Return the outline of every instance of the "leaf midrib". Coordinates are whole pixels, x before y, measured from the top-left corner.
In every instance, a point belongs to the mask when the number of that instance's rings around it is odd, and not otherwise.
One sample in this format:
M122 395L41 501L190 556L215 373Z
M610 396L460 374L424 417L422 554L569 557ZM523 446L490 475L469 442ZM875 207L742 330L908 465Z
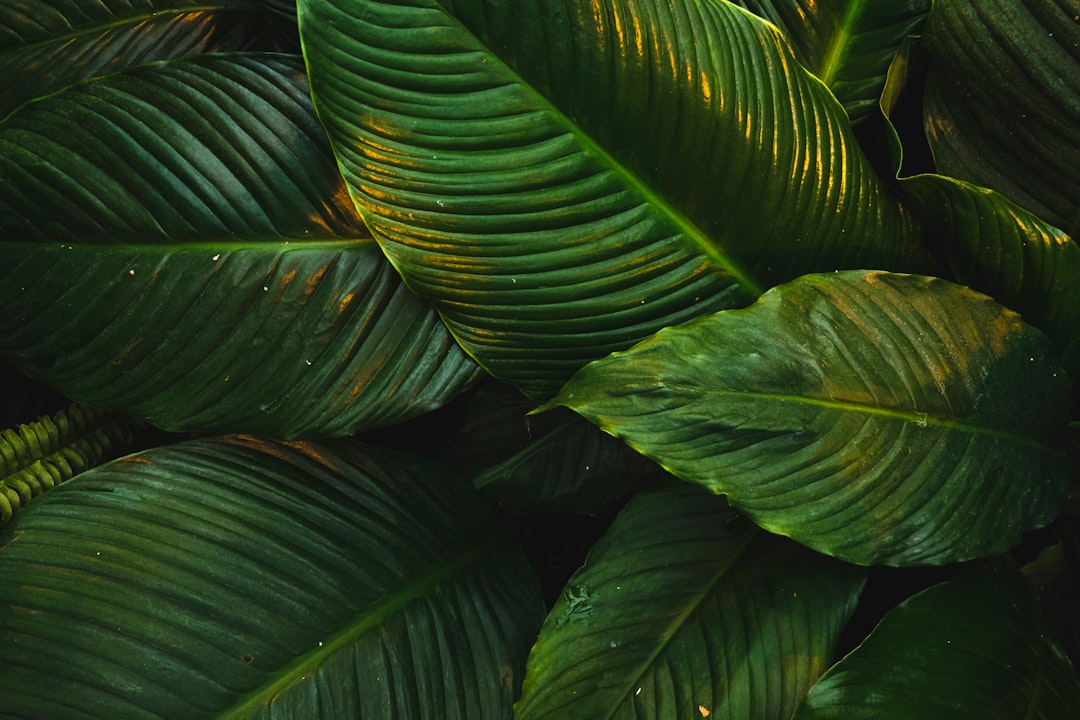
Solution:
M666 199L657 193L639 177L610 154L564 112L549 98L542 94L492 48L485 43L455 15L443 5L442 0L435 0L446 17L467 33L484 52L497 59L503 67L524 90L535 98L556 117L576 140L583 151L605 166L619 180L672 222L678 231L695 245L698 250L726 271L738 284L755 297L762 295L766 288L747 271L715 245L710 237Z
M827 87L832 88L833 84L846 56L849 45L848 41L851 36L851 30L858 20L863 10L866 0L851 0L846 7L842 20L835 33L828 44L819 77Z
M759 399L765 402L787 403L812 406L824 409L882 417L916 424L922 427L935 427L987 436L1023 445L1057 456L1061 452L1040 438L1007 431L987 425L971 422L958 417L919 411L894 408L847 400L821 398L812 396L737 390L708 389L703 392L699 386L680 385L668 383L668 387L688 392L695 392L704 395L724 398L733 397Z
M470 566L481 567L484 556L499 554L512 539L512 533L505 527L496 532L478 538L475 542L462 548L455 556L415 576L377 603L358 612L336 632L331 633L315 647L283 667L266 682L239 699L232 707L224 709L216 716L217 720L239 720L249 717L270 699L279 696L302 679L315 671L333 655L356 643L362 636L414 601L435 590L444 582L453 578Z
M639 669L617 694L615 703L602 720L612 720L625 701L629 698L645 673L668 646L677 633L683 628L690 617L697 612L705 600L719 584L739 563L758 539L763 536L755 528L751 527L739 538L740 542L738 547L727 555L727 561L719 567L690 599L683 610L669 625L654 649L640 665Z

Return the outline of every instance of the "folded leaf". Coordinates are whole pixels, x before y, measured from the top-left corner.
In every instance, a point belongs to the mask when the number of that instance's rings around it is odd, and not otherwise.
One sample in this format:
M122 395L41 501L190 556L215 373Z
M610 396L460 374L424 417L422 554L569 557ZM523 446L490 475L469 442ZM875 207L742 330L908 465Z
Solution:
M994 189L1056 227L1070 230L1080 222L1080 195L1074 189L1080 185L1080 132L1080 10L1075 3L1055 0L954 0L936 3L928 21L924 41L930 61L925 98L925 126L939 172Z
M1030 590L1019 575L1004 572L976 571L921 592L890 612L870 636L854 651L834 667L813 687L794 720L973 720L1027 718L1066 720L1080 715L1080 684L1067 659L1039 634Z
M77 81L153 61L191 54L247 49L270 42L273 36L265 15L269 12L280 13L280 0L211 1L195 4L181 0L101 0L90 3L73 0L23 0L0 4L0 73L6 80L0 88L0 119L27 100L52 93Z
M535 578L522 553L477 495L440 465L353 444L276 443L235 437L194 441L140 453L83 474L35 502L0 531L0 678L1 714L32 720L159 718L430 718L435 707L440 718L507 718L528 649L543 613Z
M443 404L478 375L478 367L460 350L428 304L407 291L363 228L347 196L310 103L300 60L283 55L236 54L172 60L89 82L27 106L0 125L0 351L30 376L45 379L73 399L98 407L122 410L167 429L247 432L284 437L349 434L363 428L397 422Z
M563 388L555 402L568 406L657 461L673 473L729 497L732 504L768 530L791 537L818 550L856 563L929 564L952 562L1008 550L1026 531L1052 521L1063 502L1069 473L1060 445L1067 423L1069 381L1045 336L987 297L939 279L874 272L849 272L805 277L770 291L749 309L719 313L660 333L630 350L588 365Z
M736 4L776 24L789 40L801 62L827 85L841 102L854 123L874 111L885 82L889 65L906 37L919 31L930 9L930 0L910 0L906 2L890 0L734 0Z
M814 681L830 662L841 629L854 609L865 575L857 568L824 558L788 541L765 535L727 508L723 500L686 486L641 494L631 501L590 553L586 565L572 577L549 616L529 659L523 695L517 706L517 719L680 718L787 720Z
M300 27L315 103L351 192L380 244L413 290L432 299L455 336L486 369L534 397L549 395L584 362L627 346L663 327L720 309L744 306L767 286L813 270L872 266L898 269L916 266L916 235L909 218L878 181L851 134L846 115L833 96L800 66L776 28L727 3L642 0L593 3L300 0Z

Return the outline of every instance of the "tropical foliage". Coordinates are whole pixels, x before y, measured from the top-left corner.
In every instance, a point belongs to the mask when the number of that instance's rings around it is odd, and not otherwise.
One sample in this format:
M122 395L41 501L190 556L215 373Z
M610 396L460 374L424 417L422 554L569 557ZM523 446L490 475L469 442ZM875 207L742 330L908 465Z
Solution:
M11 389L0 447L0 718L738 718L1080 718L1080 574L1074 442L1080 351L1080 5L1074 0L592 0L215 0L195 6L173 0L2 0L0 29L0 374Z

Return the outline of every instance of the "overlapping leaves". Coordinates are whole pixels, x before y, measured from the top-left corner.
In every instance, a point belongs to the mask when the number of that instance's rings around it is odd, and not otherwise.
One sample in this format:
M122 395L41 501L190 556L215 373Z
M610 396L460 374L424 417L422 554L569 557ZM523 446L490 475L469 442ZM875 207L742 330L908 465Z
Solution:
M524 660L542 614L536 581L521 551L478 496L443 466L350 443L281 443L230 437L196 441L147 451L84 473L35 502L0 532L0 691L4 699L0 715L45 720L64 718L319 718L368 717L429 718L436 707L440 718L506 718L521 679Z
M863 573L853 566L827 559L786 540L766 535L730 510L721 498L707 496L698 488L686 486L640 494L620 513L607 534L591 550L586 565L571 578L545 624L531 654L517 717L575 720L626 717L661 720L677 717L711 717L725 719L786 720L831 660L840 632L853 610L863 583Z
M533 395L550 394L578 366L665 327L715 310L746 305L765 287L809 271L861 266L914 267L916 238L908 217L878 181L855 144L845 114L831 94L799 65L777 29L727 3L659 3L646 0L614 3L354 2L307 0L300 3L300 27L316 105L351 191L381 245L412 288L433 300L456 337L488 370ZM614 111L627 122L610 122Z
M362 226L344 190L311 107L299 58L262 54L231 54L172 60L85 83L24 107L0 126L0 350L28 374L45 379L71 397L95 406L123 410L167 429L244 431L282 437L343 434L408 418L444 403L479 372L453 341L431 307L405 289Z
M987 297L938 279L882 273L849 272L805 277L771 291L750 309L724 312L660 333L630 350L588 365L564 387L557 399L656 460L677 475L729 496L733 504L766 528L852 562L895 564L951 562L1008 550L1026 530L1049 523L1061 508L1069 473L1060 444L1068 412L1068 379L1045 336Z

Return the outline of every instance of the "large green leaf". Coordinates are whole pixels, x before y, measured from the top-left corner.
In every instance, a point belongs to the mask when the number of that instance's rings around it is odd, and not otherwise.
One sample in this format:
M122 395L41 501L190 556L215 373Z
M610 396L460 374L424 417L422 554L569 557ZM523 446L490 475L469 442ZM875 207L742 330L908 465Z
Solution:
M675 323L716 310L746 305L769 285L812 271L846 267L911 267L916 239L910 220L877 179L852 137L846 115L831 93L803 69L776 28L731 4L689 0L574 3L417 0L413 2L301 0L300 27L315 103L354 199L383 248L414 291L431 298L460 343L490 371L534 396L548 395L580 365Z
M195 4L181 0L101 0L93 3L76 0L6 0L0 4L0 76L5 77L0 89L0 119L26 100L53 92L73 82L147 62L196 53L246 49L270 43L274 35L266 20L283 12L283 0L212 0Z
M407 291L362 226L346 194L313 111L298 57L238 54L171 60L92 81L25 106L0 126L0 351L29 375L45 379L72 398L97 407L119 409L169 429L248 432L288 437L313 434L347 434L362 428L399 421L444 403L475 377L479 368L458 348L430 306Z
M542 611L536 580L523 555L480 498L441 465L353 444L278 443L234 437L195 441L149 451L89 471L36 501L0 532L0 717L33 720L160 718L328 718L507 718Z
M1068 660L1040 635L1030 589L1017 573L976 571L919 593L892 611L858 648L833 668L813 687L794 720L1009 720L1024 719L1067 720L1080 716L1080 684Z
M949 562L1005 551L1027 530L1049 523L1061 508L1069 471L1059 444L1067 423L1069 381L1045 336L987 297L939 279L874 272L851 272L805 277L770 291L749 309L723 312L661 332L630 350L588 365L565 386L556 399L660 462L673 473L730 497L732 504L767 529L799 540L818 550L859 563L922 564Z
M517 706L518 719L594 720L629 717L658 719L704 717L726 720L787 720L812 684L829 664L840 632L854 608L864 580L860 569L825 558L786 540L766 535L727 508L723 500L689 486L640 494L620 513L606 535L592 548L586 565L570 580L544 626L529 659L523 695Z
M926 87L925 126L939 171L998 191L1057 227L1070 230L1080 222L1080 123L1080 3L1075 0L941 0L934 4L924 39L930 63Z
M875 109L892 59L907 37L919 31L930 9L931 0L756 0L734 0L736 4L773 22L784 32L800 60L827 85L842 103L854 122L864 118Z

